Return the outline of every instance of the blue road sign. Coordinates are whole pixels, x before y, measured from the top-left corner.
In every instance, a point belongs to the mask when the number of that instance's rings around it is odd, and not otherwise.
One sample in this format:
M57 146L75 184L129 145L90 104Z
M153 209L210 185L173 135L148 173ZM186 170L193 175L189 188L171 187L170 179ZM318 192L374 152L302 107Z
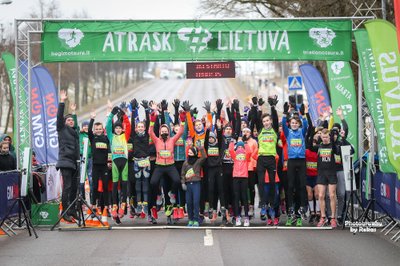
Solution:
M301 90L302 88L302 77L300 76L288 76L288 87L289 91L297 90Z

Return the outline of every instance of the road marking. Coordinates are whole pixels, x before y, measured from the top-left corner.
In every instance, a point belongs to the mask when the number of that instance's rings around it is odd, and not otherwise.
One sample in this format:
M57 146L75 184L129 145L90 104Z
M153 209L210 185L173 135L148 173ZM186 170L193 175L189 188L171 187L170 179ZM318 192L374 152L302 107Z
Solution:
M213 241L212 230L210 229L206 229L206 235L204 237L204 246L213 246Z

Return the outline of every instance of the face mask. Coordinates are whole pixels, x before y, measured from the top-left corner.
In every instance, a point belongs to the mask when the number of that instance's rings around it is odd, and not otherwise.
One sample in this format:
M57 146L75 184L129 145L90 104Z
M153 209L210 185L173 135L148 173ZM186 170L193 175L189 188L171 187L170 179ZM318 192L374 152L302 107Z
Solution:
M164 133L162 134L161 135L161 136L164 141L167 140L168 136L168 133Z
M139 131L137 134L138 136L143 137L145 134L144 130L143 132L140 133Z
M192 165L197 161L197 156L188 156L188 162L191 166Z

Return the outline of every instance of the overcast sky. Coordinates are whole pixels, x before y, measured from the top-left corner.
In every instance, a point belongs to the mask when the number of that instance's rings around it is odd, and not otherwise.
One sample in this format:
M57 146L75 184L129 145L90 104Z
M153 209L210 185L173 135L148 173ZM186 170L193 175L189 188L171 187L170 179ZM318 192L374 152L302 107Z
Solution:
M77 13L81 14L84 9L90 18L101 19L194 19L198 17L198 8L200 0L58 0L60 10L62 14L62 18L67 18ZM7 24L11 22L16 18L28 18L33 9L38 14L40 13L39 0L13 0L10 5L0 5L0 23ZM51 0L42 0L47 4Z

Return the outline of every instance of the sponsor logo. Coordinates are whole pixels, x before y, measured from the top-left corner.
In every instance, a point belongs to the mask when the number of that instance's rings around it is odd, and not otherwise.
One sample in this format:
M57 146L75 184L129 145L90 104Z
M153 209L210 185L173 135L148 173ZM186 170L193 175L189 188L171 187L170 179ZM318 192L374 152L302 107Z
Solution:
M309 37L313 39L317 45L318 46L322 48L327 48L327 47L332 45L332 42L336 35L334 31L328 28L311 28L309 31Z
M63 28L58 31L58 38L63 41L61 42L64 44L69 48L74 48L79 45L84 36L83 32L80 30L75 28L73 29Z
M47 219L49 217L49 213L46 211L42 211L40 213L39 211L39 215L43 218L41 219Z
M212 34L206 29L204 29L201 27L197 28L181 28L178 32L178 38L183 41L189 43L190 48L194 53L203 51L203 50L207 48L208 43L212 38Z
M18 198L19 191L18 189L18 185L9 185L11 186L7 186L7 200L10 200Z
M390 187L389 185L382 182L380 185L380 192L381 196L387 199L390 199Z
M341 72L344 66L344 62L342 61L337 61L339 62L334 62L331 66L331 70L332 70L334 74L339 75Z

